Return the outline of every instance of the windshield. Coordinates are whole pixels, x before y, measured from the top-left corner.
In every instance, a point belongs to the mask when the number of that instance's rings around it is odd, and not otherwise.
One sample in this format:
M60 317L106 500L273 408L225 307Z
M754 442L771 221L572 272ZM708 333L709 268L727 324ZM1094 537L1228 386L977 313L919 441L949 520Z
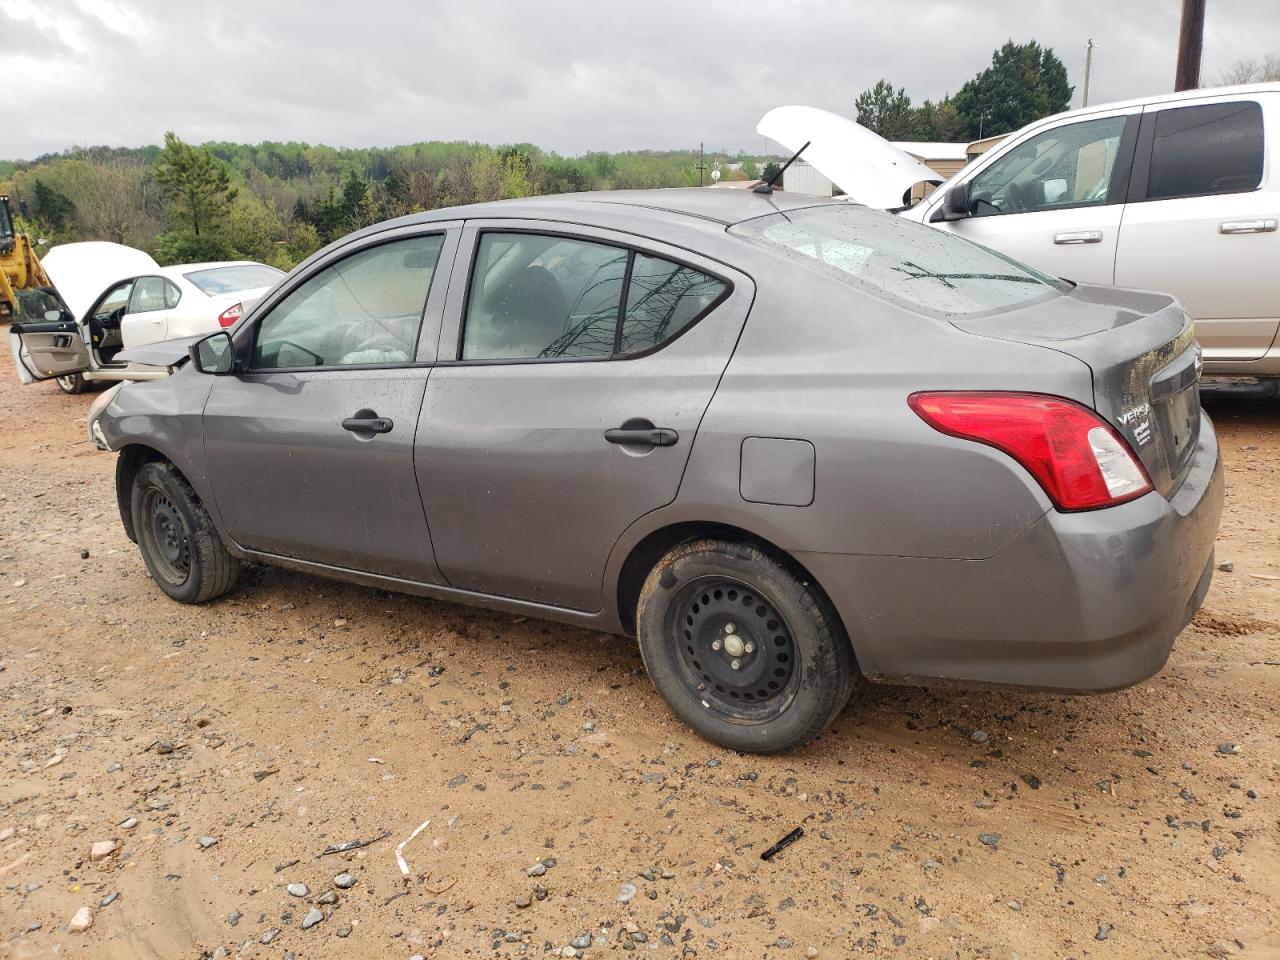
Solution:
M214 296L273 286L284 273L272 267L260 264L246 264L205 269L184 274L186 278L207 295Z
M737 224L729 232L768 244L791 259L822 269L879 297L940 316L961 316L1016 307L1065 289L1060 281L989 249L939 230L886 213L854 205L831 205L778 213Z

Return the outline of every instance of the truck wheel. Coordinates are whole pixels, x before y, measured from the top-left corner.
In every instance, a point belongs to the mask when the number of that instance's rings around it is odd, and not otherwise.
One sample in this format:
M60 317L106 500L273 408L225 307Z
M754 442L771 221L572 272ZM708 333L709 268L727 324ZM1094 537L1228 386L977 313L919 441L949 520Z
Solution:
M853 688L857 668L849 640L833 608L820 591L763 550L750 544L717 540L701 540L677 546L654 567L642 588L637 613L639 646L651 679L672 710L698 733L717 744L744 752L773 753L800 747L824 730L846 704Z
M174 466L164 461L145 464L138 472L132 486L131 509L140 552L153 579L169 597L184 603L197 604L219 597L231 589L239 575L239 564L228 552L195 492Z
M56 378L56 382L59 388L65 393L71 395L76 395L86 392L89 388L89 384L80 373L76 373Z

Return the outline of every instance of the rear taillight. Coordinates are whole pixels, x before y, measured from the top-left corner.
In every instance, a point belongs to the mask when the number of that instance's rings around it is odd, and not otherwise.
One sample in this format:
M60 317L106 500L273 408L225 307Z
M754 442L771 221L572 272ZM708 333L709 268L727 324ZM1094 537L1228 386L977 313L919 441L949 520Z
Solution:
M227 309L219 315L218 320L220 326L224 328L232 326L241 316L243 312L243 308L241 303L236 303Z
M1011 456L1035 477L1060 510L1085 510L1115 505L1138 497L1153 489L1148 475L1125 441L1093 411L1063 398L1036 394L1004 392L931 392L913 394L908 401L913 410L931 426L945 434L990 445Z

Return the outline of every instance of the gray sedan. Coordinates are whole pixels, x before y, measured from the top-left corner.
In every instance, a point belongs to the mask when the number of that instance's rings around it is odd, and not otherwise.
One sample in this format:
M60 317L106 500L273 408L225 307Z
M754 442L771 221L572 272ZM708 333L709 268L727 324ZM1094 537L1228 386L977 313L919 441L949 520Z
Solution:
M360 231L323 250L287 277L232 329L196 342L170 378L118 387L93 409L89 428L98 445L116 452L120 516L159 588L182 603L206 602L230 590L246 560L635 636L653 681L673 711L710 740L743 751L789 750L819 734L848 702L859 674L876 681L1103 691L1135 683L1158 671L1208 589L1224 487L1214 430L1198 406L1199 355L1185 311L1170 296L1077 285L1050 277L971 242L854 204L732 190L691 189L534 198L419 214Z

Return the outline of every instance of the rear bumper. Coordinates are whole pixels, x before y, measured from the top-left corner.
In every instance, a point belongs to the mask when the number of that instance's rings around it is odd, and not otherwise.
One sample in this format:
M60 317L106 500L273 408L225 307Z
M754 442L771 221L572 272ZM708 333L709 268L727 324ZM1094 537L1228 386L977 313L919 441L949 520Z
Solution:
M1104 691L1138 683L1162 669L1176 637L1202 603L1212 578L1214 545L1222 509L1224 481L1215 431L1202 413L1200 438L1189 473L1169 500L1155 492L1117 507L1082 513L1049 512L1017 539L987 561L818 554L796 555L830 595L854 643L863 673L877 681L973 686L1012 686L1075 691Z

